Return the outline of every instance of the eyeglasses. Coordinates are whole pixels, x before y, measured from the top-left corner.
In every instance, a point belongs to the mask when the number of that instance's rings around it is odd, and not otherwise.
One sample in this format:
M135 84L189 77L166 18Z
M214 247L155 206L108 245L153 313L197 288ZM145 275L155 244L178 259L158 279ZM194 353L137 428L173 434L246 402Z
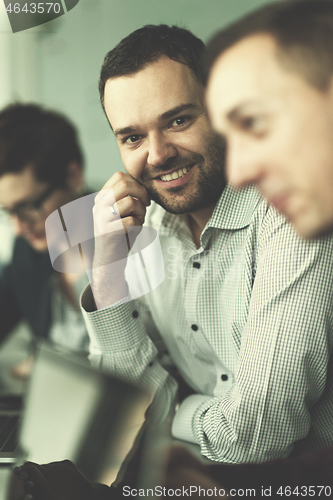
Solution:
M17 204L16 206L10 209L0 207L0 216L15 216L22 221L34 221L39 219L42 217L43 205L49 196L55 191L56 187L50 185L35 201L31 202L26 202Z

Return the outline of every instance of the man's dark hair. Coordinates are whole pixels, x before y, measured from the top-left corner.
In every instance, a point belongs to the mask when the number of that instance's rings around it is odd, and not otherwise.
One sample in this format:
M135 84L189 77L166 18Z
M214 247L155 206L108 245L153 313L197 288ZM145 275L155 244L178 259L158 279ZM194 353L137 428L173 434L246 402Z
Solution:
M156 61L162 56L166 56L173 60L187 65L192 71L199 82L203 83L202 60L202 56L205 47L203 42L187 30L176 26L169 26L163 25L147 25L133 32L125 38L113 49L106 56L102 66L99 84L99 89L101 102L104 108L104 91L106 82L111 78L134 74L138 72L148 65Z
M76 161L81 167L83 163L83 158L78 141L76 129L64 116L55 112L46 110L39 106L31 104L14 104L7 107L0 112L0 176L9 173L18 173L24 170L27 166L31 166L37 179L56 187L65 187L67 178L67 166L72 161Z
M277 56L280 62L286 69L297 72L311 85L321 91L325 91L329 86L333 72L333 0L289 0L268 4L237 21L214 36L208 45L205 57L205 75L207 80L209 72L217 58L230 47L247 37L258 34L267 34L273 37L277 45Z

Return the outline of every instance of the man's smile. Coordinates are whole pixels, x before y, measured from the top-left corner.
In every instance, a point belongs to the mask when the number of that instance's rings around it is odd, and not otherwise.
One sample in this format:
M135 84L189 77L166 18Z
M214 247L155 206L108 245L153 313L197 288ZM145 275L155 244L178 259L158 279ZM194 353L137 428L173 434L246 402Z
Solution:
M192 175L193 171L192 167L196 164L192 164L185 167L179 168L179 167L167 173L153 179L153 180L164 187L170 188L182 185L189 180Z
M165 182L168 181L174 180L185 176L190 169L191 167L191 165L187 166L189 167L184 167L162 175L160 177L161 180Z

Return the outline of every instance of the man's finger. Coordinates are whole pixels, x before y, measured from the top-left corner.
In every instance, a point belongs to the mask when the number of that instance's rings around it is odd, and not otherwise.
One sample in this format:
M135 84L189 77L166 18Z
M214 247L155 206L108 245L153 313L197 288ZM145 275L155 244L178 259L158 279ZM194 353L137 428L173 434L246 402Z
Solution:
M132 215L133 217L144 218L146 211L146 207L140 200L136 199L131 196L122 199L117 202L114 209L119 215L122 218Z
M131 176L122 172L117 172L107 181L100 192L95 199L96 202L107 202L107 191L110 190L112 191L114 199L117 201L127 196L133 196L139 199L147 206L151 203L150 202L146 188L140 184ZM111 196L112 199L112 193Z

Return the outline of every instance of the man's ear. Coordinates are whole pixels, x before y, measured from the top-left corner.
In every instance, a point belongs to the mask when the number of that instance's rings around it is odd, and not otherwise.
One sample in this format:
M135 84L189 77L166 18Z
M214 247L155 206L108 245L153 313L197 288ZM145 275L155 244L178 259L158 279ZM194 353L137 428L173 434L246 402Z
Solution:
M81 165L76 161L71 161L67 166L67 175L66 184L68 188L75 194L79 194L82 192L84 185L83 169Z

